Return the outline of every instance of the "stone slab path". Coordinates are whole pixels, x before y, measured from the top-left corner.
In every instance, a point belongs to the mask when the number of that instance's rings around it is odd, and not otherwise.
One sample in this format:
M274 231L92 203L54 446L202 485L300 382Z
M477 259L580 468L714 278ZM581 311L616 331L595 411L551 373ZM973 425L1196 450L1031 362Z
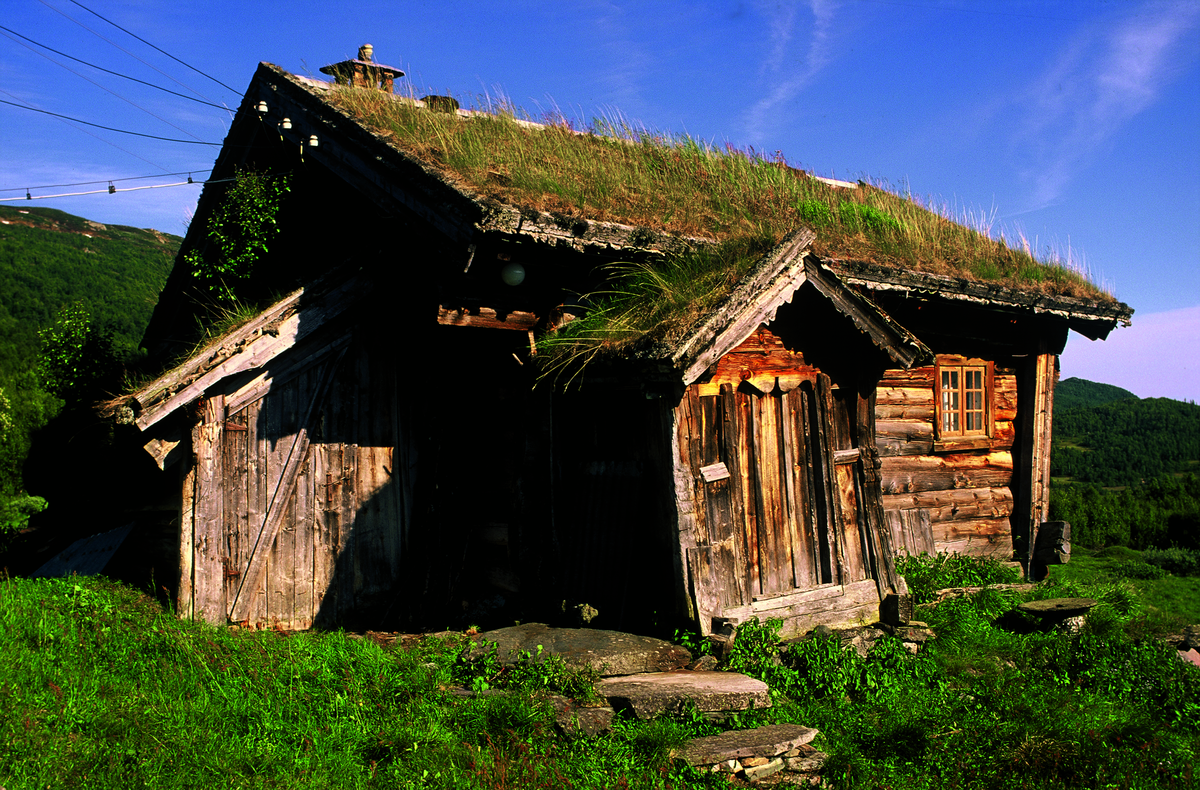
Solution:
M612 631L581 628L555 628L539 623L531 623L480 633L475 655L482 655L494 643L500 663L517 663L525 653L536 657L540 645L543 653L557 655L570 665L592 667L603 677L607 677L677 670L691 662L692 656L687 649L664 640Z
M638 718L644 720L651 719L668 712L682 711L690 700L701 713L717 714L754 708L769 708L771 704L768 686L763 682L735 672L678 670L672 672L650 673L624 677L603 678L597 685L597 690L615 710L629 710Z

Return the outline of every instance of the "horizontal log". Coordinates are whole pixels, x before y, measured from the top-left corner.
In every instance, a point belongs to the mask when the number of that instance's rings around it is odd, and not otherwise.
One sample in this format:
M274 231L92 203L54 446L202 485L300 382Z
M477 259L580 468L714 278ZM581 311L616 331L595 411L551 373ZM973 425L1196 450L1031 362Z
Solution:
M931 522L931 530L935 543L948 542L969 538L990 539L995 536L1011 535L1011 521L1007 517L988 519L970 519L957 521Z
M990 540L983 537L970 538L936 543L937 552L954 553L970 556L987 556L1003 561L1011 559L1013 552L1013 547L1011 536L992 536Z
M957 514L980 513L994 510L993 516L1007 515L1011 512L1013 504L1013 494L1010 488L1004 487L943 490L897 494L887 494L882 497L882 505L886 511L913 509L929 509L932 518L934 512L941 512ZM936 520L952 520L944 516Z
M437 324L452 326L468 326L484 328L512 329L522 331L534 330L539 321L539 317L533 313L517 311L499 313L493 308L483 307L472 309L456 309L438 306Z
M934 433L932 422L921 420L876 420L876 438L882 437L900 439L906 441L933 441Z
M876 443L876 450L881 457L894 456L915 456L928 455L933 452L933 441L931 437L927 439L913 442L903 438L877 436Z
M739 622L755 617L761 619L797 617L816 613L846 611L865 605L878 605L879 601L877 584L874 580L868 579L846 585L828 585L808 590L798 590L771 596L756 596L754 602L748 606L731 607L725 608L723 616Z
M925 422L932 426L935 415L933 402L931 398L928 402L907 402L899 404L881 404L877 402L875 410L876 421L903 420L916 420Z
M883 494L895 494L941 490L1008 486L1011 482L1013 467L1012 453L1007 451L998 451L985 454L962 454L954 453L936 456L894 456L881 458L881 486Z
M934 403L933 387L920 388L909 386L881 386L876 388L876 405L927 405L932 407Z
M936 369L932 366L922 366L906 370L900 369L890 369L885 371L880 380L880 386L925 386L932 388Z

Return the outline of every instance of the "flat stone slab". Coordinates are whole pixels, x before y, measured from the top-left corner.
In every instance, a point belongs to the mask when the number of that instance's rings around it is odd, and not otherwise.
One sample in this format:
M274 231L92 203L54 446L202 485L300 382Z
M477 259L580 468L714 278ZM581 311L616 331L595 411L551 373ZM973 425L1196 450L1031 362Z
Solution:
M536 657L539 644L543 652L561 657L568 664L576 666L591 666L603 677L607 677L677 670L691 662L692 656L687 649L660 639L598 629L576 628L554 628L538 622L489 631L481 634L471 657L482 655L492 644L496 645L498 660L504 664L517 663L525 653Z
M1023 603L1018 606L1019 610L1045 619L1054 620L1082 616L1089 610L1097 605L1097 601L1089 598L1058 598Z
M736 759L740 761L745 758L774 758L811 742L820 733L816 729L793 724L775 724L746 730L736 730L691 740L682 751L680 758L692 765L709 765Z
M611 706L619 710L631 710L640 720L652 719L664 713L682 711L690 699L701 713L718 713L772 707L766 683L737 673L714 671L680 671L652 673L628 677L602 679L597 685L597 692L606 698Z

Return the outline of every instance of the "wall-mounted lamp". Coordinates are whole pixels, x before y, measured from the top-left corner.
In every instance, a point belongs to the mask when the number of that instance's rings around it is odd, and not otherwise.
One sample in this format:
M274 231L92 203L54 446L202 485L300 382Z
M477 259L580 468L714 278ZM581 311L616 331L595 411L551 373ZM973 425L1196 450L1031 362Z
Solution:
M289 130L293 127L289 117L284 117L280 123L280 128L284 130Z
M516 286L521 284L524 280L526 276L526 270L520 263L511 262L503 266L500 273L502 281L509 286Z
M318 147L319 143L318 137L315 134L310 136L308 143L308 147Z
M264 114L268 112L268 108L267 104L264 100L260 100L256 107L257 111L261 114Z

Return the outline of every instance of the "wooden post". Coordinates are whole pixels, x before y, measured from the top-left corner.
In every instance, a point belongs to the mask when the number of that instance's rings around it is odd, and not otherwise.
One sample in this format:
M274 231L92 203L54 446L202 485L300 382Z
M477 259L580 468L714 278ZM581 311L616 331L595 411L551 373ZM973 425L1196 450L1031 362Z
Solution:
M177 588L176 615L182 619L192 619L194 614L193 583L193 565L194 555L196 460L193 444L180 465L181 469L180 481L181 491L178 525L179 576ZM195 432L189 438L194 440Z
M1032 356L1023 367L1019 390L1020 433L1021 445L1016 497L1016 509L1014 513L1014 539L1021 541L1020 558L1028 576L1032 569L1032 556L1038 526L1048 518L1053 391L1057 375L1057 355L1047 350L1047 343L1040 343L1037 356Z
M192 575L192 618L223 625L226 621L223 556L224 524L222 481L222 441L225 413L223 394L202 400L202 420L192 429L192 440L195 453L194 496L194 530L191 536L193 552Z

